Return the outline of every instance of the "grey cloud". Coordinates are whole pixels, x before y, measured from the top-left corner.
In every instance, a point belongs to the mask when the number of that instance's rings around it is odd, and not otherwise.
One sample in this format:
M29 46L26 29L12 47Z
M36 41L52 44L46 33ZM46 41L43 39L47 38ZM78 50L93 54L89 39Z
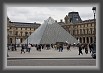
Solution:
M81 16L79 17L82 17L82 21L83 20L93 19L93 14L91 13L83 13L79 15Z
M40 22L41 23L46 19L51 16L52 17L57 20L64 19L65 15L67 15L69 12L74 11L78 11L80 15L81 18L84 19L92 18L92 16L93 18L92 13L90 9L92 8L85 8L81 7L83 8L77 7L78 8L70 7L15 7L17 8L13 7L12 8L8 8L7 13L7 14L11 19L11 20L15 21L26 22Z
M31 22L35 22L40 23L38 22L43 23L43 21L47 19L50 15L48 14L39 14L37 17L36 15L28 17L27 20Z
M48 7L49 10L56 11L63 11L68 10L64 7Z

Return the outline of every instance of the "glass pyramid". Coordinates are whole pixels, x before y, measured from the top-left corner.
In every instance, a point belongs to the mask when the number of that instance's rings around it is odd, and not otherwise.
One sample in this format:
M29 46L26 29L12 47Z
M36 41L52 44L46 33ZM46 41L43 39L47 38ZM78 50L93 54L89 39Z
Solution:
M66 42L66 41L70 43L71 44L78 43L78 40L77 40L71 35L62 27L56 22L55 21L53 18L50 17L46 20L45 20L43 24L31 34L28 38L28 43L33 44L55 44L57 42ZM21 44L26 44L27 42L27 38L26 40Z

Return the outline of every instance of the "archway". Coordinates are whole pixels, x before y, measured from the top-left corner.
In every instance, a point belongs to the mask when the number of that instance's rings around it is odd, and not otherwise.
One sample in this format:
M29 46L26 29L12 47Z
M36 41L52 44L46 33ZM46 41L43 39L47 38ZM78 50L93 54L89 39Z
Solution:
M89 43L89 38L87 36L87 43Z
M12 43L12 38L10 38L10 43Z
M85 43L85 37L83 37L83 43Z
M93 43L93 39L94 38L90 37L90 43Z

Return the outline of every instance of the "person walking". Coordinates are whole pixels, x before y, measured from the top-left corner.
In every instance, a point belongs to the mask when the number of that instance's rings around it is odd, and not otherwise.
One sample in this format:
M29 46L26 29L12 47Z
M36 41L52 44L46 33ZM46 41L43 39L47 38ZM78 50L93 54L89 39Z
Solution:
M62 52L63 50L63 45L61 43L59 46L59 52Z
M56 51L57 49L57 45L55 43L54 48Z
M85 48L85 53L88 54L88 48L86 43Z
M92 48L93 48L91 43L90 45L89 43L89 48L90 54L92 52Z
M71 51L70 48L70 44L67 45L67 50L70 51Z
M30 53L31 48L31 44L29 42L28 47L28 52Z
M38 47L38 51L41 51L41 44L39 44Z
M21 50L21 55L23 51L25 53L24 49L24 45L22 43Z
M82 49L81 45L79 45L79 46L79 54L78 55L82 54L83 56Z
M28 44L25 44L26 52L28 52Z

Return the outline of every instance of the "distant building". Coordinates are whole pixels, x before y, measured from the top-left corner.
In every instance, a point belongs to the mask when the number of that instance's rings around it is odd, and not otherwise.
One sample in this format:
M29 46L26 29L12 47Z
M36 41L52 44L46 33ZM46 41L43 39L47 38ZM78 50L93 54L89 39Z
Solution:
M67 31L73 36L77 39L79 39L80 43L85 43L83 44L88 43L93 43L95 41L96 37L96 22L94 22L94 19L90 19L83 21L81 19L78 12L71 12L67 15L65 16L67 17L64 17L65 22L64 23L61 19L58 23L59 24ZM32 32L33 32L42 24L36 23L27 23L15 22L11 22L9 18L7 18L7 26L8 40L8 44L15 44L15 39L20 39L20 43L22 43L27 37L27 33L28 35L28 36L32 34Z
M80 43L93 43L96 39L96 22L94 22L94 19L90 19L88 20L82 21L78 13L79 12L70 12L68 16L66 14L66 17L64 17L65 22L60 23L62 22L57 22L62 24L59 24L67 31L76 38L79 39ZM79 20L76 20L77 19Z
M11 22L9 18L7 16L7 28L8 40L8 44L15 44L16 40L19 39L21 44L27 37L27 33L28 35L28 36L32 34L32 32L33 32L42 24L36 23L29 23L15 22Z
M64 17L65 21L66 24L71 23L76 24L77 23L81 23L82 21L80 17L78 12L69 12L68 15L66 15L65 19Z

